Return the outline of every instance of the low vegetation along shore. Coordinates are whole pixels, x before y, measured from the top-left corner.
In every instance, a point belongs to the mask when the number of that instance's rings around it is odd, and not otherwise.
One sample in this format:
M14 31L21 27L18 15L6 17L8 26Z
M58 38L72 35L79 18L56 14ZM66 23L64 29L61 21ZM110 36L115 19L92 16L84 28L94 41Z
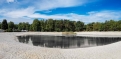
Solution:
M25 44L19 43L16 38L15 36L20 35L27 35L31 34L35 35L39 34L37 35L42 35L46 34L51 35L60 35L63 33L61 32L18 32L20 33L16 32L17 33L13 32L9 33L10 32L1 32L0 35L0 59L119 59L121 58L120 54L121 56L121 41L119 42L118 42L111 44L103 46L92 47L86 48L69 49L65 49L53 48L46 48L33 46ZM103 36L106 35L112 36L113 35L121 36L121 32L78 32L77 35L85 35L89 36L90 35L94 36L103 35Z

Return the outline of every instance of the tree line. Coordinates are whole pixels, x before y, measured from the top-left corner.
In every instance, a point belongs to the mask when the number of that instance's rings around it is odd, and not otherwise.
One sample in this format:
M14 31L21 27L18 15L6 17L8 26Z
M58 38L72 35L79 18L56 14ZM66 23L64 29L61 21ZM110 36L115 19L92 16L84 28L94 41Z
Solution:
M104 22L94 22L86 24L84 22L80 21L72 21L65 19L60 20L48 19L47 20L43 19L42 20L34 19L32 24L30 24L27 22L21 22L18 24L13 24L15 23L11 21L9 22L8 23L6 19L5 19L1 22L0 23L0 29L2 29L9 32L13 32L24 31L35 31L50 32L65 32L74 31L72 32L78 31L76 32L81 31L121 31L121 20L117 21L113 20L109 20Z

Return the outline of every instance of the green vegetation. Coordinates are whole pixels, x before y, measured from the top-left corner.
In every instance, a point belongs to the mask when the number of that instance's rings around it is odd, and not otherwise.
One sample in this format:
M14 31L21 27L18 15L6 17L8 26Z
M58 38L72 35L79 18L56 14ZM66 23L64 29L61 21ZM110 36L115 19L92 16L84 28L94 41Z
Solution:
M62 35L76 35L76 33L72 32L62 32Z
M66 34L72 34L74 33L73 32L78 31L76 32L81 31L121 31L121 20L117 21L111 20L103 22L94 22L86 24L83 23L85 22L77 21L72 21L64 19L58 20L49 19L45 20L44 19L42 20L34 19L32 24L30 24L27 22L21 22L18 24L13 24L15 23L11 21L7 23L7 20L5 19L1 22L0 23L0 29L2 29L9 32L20 31L25 31L23 30L28 31L35 31L50 32L66 32ZM71 32L72 32L73 33L69 33Z
M1 28L2 23L0 21L0 30Z
M7 21L8 20L4 19L1 26L1 29L6 30L8 29L8 26Z
M14 29L14 24L11 20L8 24L8 27L7 31L12 32Z
M40 31L41 29L40 30L41 25L40 27L40 21L37 19L35 19L32 24L32 30L35 31Z

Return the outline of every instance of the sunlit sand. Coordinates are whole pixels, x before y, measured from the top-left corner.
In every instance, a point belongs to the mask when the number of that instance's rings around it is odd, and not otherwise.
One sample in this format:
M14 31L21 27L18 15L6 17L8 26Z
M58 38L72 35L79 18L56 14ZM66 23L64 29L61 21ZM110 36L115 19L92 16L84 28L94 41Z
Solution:
M21 32L11 33L7 33L1 32L0 35L0 59L121 59L121 41L119 42L118 42L111 44L103 46L91 47L87 48L83 48L69 49L64 49L54 48L50 48L38 47L25 44L17 42L16 36L21 35L31 35L29 34L38 35L60 35L63 33L59 32ZM121 37L121 32L76 32L77 34L77 36L84 36L99 37Z

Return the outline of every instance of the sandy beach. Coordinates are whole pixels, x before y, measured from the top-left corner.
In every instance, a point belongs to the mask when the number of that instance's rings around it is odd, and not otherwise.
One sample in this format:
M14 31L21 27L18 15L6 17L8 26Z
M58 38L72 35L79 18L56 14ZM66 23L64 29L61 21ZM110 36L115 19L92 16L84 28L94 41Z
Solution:
M51 48L46 48L33 46L17 42L16 36L23 35L62 35L62 33L60 32L10 32L12 33L6 32L0 32L0 59L121 59L121 41L111 44L110 44L103 46L92 47L86 48L81 48L71 49L67 49ZM74 32L77 33L77 36L83 36L98 37L121 37L121 32Z

